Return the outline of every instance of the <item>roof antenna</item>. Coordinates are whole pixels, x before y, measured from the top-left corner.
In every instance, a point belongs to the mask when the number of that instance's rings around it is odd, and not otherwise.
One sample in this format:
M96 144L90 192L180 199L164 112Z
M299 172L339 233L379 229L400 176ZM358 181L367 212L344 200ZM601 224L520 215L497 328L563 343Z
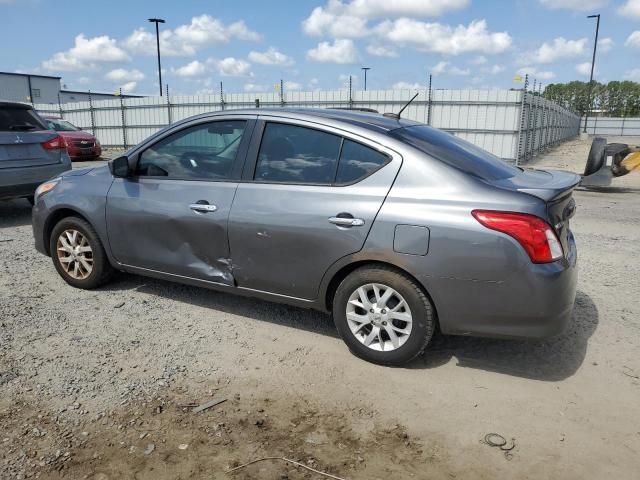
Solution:
M401 109L397 114L395 113L387 112L389 113L383 113L383 116L391 118L394 118L399 120L403 111L408 107L419 94L421 92L417 92Z

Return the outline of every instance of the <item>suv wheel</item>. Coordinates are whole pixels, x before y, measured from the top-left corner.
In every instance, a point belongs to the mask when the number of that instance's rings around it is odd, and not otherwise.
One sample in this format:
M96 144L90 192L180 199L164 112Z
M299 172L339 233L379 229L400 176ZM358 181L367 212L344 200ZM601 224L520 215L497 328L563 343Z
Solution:
M435 318L433 306L421 288L409 277L391 268L375 266L359 268L346 277L339 286L333 299L333 315L336 326L342 338L354 354L370 362L388 365L399 365L409 362L425 350L433 334L435 327Z
M85 221L76 217L68 217L57 223L52 232L50 239L50 251L55 268L65 281L75 287L85 289L93 289L107 282L113 273L113 269L108 260L103 247L94 229Z

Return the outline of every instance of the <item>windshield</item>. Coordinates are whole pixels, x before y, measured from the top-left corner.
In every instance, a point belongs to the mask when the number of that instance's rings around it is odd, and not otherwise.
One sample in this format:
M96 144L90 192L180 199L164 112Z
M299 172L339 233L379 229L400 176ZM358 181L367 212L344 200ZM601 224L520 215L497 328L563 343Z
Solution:
M465 140L437 129L423 125L418 125L397 129L389 132L391 136L399 139L425 153L451 166L484 180L497 180L512 177L519 173L518 169L490 153Z
M63 120L58 120L46 119L49 128L58 131L76 131L81 130L67 121Z

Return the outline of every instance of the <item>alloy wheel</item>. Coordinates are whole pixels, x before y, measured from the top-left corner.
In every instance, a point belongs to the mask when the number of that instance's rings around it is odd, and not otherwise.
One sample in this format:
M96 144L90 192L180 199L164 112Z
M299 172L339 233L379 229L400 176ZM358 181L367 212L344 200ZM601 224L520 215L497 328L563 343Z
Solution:
M67 229L62 232L58 238L56 244L56 251L58 260L63 269L66 274L75 279L82 280L90 276L93 270L93 251L86 236L79 231L74 229Z

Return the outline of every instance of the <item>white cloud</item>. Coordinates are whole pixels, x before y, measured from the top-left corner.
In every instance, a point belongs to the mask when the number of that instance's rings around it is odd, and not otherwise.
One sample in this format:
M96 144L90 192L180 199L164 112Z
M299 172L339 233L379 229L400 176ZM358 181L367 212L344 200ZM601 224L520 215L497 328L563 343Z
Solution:
M395 83L391 86L391 89L398 90L412 90L425 89L426 87L416 82L415 83L411 83L404 81L400 81Z
M632 32L626 40L625 42L625 46L629 47L640 48L640 30L639 30Z
M251 65L247 62L243 60L230 57L224 59L216 62L216 67L219 74L225 76L245 76L249 74Z
M208 73L208 68L204 63L197 60L191 62L178 68L172 69L172 73L178 76L183 77L197 77L202 76Z
M488 61L486 57L482 55L480 55L475 57L468 63L470 63L474 65L482 65L487 63Z
M601 53L606 53L610 51L613 47L615 45L614 40L608 37L607 38L603 38L598 40L598 46L597 51Z
M249 92L266 92L269 90L264 85L252 83L246 83L243 87L244 91Z
M632 17L640 20L640 0L627 0L625 4L618 9L618 14L628 17Z
M270 47L266 52L251 51L248 56L249 60L255 63L266 65L272 65L289 66L295 64L292 58L280 52L274 47Z
M128 61L130 58L124 50L117 46L116 41L107 36L102 36L90 38L86 38L83 34L79 34L75 39L74 46L67 51L54 54L52 58L43 62L42 67L51 71L74 71L92 68L96 63L108 63Z
M392 1L386 0L352 0L347 7L348 12L354 15L369 18L397 16L428 16L430 17L439 16L449 11L459 10L469 5L470 0L396 0ZM329 2L329 6L330 4L339 2Z
M256 41L261 38L259 34L249 29L242 20L228 25L209 15L203 15L193 17L190 24L179 25L175 30L167 29L161 30L160 35L161 54L169 56L193 56L200 49L213 44L227 43L232 39ZM156 41L155 34L139 27L121 43L130 52L151 55L156 55Z
M119 88L121 88L123 93L129 93L134 92L137 86L137 82L136 81L132 81L124 84Z
M120 68L109 71L105 76L106 79L116 83L135 81L139 81L144 79L145 75L137 69L128 70L121 68Z
M295 91L300 90L302 89L302 85L300 83L292 81L284 81L283 86L284 90L291 91Z
M367 46L366 51L371 55L381 57L397 57L397 52L392 48L380 45L374 45L372 44Z
M460 25L454 27L437 23L427 23L407 18L401 18L396 20L383 22L376 28L377 32L382 38L402 46L410 46L420 51L452 55L456 55L469 52L479 52L487 54L494 54L503 52L511 46L512 39L507 32L488 32L485 20L474 20L468 26Z
M587 42L587 38L583 38L576 40L568 40L562 37L559 37L550 42L545 42L535 51L525 56L524 63L543 63L541 64L552 63L562 59L573 58L582 55L586 52Z
M623 78L627 80L631 80L633 81L640 82L640 68L634 68L636 69L629 70L624 73Z
M470 69L461 69L458 67L451 65L450 62L445 61L441 61L431 68L431 73L436 76L446 74L456 76L465 76L470 74Z
M307 51L307 58L313 61L327 63L347 64L356 62L358 58L358 54L355 46L352 40L348 39L336 39L332 44L328 42L321 42L314 48Z
M608 4L610 0L540 0L540 3L550 9L564 9L576 11L588 11L602 7Z
M524 77L525 75L529 75L530 82L533 82L534 79L541 80L548 80L553 78L556 76L554 72L550 71L542 71L538 70L534 67L524 67L517 70L517 75Z
M504 71L505 67L501 65L496 64L489 67L482 68L482 72L492 75L496 75Z
M337 9L326 7L316 7L308 18L303 21L303 30L307 35L316 36L330 35L334 37L349 38L365 37L368 33L367 23L366 19L332 11ZM342 4L338 1L331 1L328 5L340 5L340 10L342 10Z
M591 68L591 62L582 62L584 63L577 64L575 67L576 72L581 75L586 77L590 76ZM597 69L594 73L594 74L597 73Z

